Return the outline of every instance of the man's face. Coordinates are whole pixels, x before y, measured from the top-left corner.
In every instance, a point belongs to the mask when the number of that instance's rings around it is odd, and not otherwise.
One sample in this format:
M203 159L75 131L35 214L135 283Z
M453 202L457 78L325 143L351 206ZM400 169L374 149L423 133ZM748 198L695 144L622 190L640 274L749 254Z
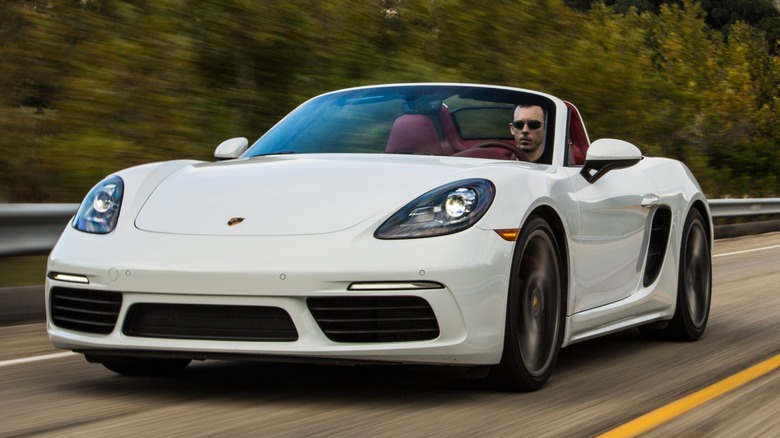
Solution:
M510 130L514 137L517 147L524 151L528 156L531 161L537 161L543 152L544 128L544 113L541 107L537 106L530 106L528 107L518 107L515 109L513 121L510 125ZM522 124L517 122L524 122Z

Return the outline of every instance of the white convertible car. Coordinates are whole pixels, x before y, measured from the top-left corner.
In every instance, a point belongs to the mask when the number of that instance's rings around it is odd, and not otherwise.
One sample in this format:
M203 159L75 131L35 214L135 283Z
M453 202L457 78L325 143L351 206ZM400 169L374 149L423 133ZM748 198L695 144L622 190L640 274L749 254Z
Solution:
M48 333L55 347L72 350L119 373L133 375L165 374L183 369L191 360L220 359L354 363L436 364L469 368L482 375L489 373L508 390L538 390L550 377L561 347L635 326L648 336L692 342L703 334L710 310L712 225L708 204L692 173L682 163L669 159L643 157L637 147L615 138L590 141L576 107L556 97L523 89L465 84L400 84L347 89L318 96L302 104L251 145L245 138L230 139L217 147L214 162L183 160L140 165L108 176L90 191L49 257L46 287ZM541 156L530 162L529 137L539 138ZM517 119L523 109L532 109L536 117Z

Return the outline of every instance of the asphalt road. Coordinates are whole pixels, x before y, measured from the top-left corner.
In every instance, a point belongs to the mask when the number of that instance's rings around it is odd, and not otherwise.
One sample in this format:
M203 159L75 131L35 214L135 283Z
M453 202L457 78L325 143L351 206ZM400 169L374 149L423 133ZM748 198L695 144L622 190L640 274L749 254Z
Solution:
M0 437L247 436L512 436L589 437L608 432L658 408L673 414L642 436L656 437L780 437L780 368L759 375L708 401L688 403L688 411L677 406L742 371L780 356L780 234L715 241L714 290L709 328L701 340L692 344L645 341L634 330L563 349L555 374L545 388L535 393L519 394L496 391L478 382L448 376L439 371L377 366L347 367L237 363L210 361L190 365L180 377L161 379L120 377L78 356L55 350L48 344L43 323L0 327Z

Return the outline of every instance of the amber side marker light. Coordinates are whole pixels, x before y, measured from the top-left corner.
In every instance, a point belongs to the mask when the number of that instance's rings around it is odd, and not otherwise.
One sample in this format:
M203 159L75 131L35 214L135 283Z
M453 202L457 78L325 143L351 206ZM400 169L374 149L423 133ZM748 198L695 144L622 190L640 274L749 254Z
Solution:
M495 232L502 238L507 241L516 241L519 236L520 229L496 229Z

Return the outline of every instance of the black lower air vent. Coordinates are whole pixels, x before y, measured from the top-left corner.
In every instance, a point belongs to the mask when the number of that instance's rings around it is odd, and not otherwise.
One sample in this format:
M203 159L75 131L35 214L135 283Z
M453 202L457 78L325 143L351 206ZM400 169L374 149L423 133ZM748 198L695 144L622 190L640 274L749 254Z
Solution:
M331 341L350 343L397 342L431 340L439 336L439 327L433 311L428 302L422 298L412 296L382 297L312 297L307 299L308 308L322 331Z
M181 339L206 340L283 342L298 340L298 334L292 319L286 311L278 307L223 305L194 305L142 303L131 305L122 331L127 336Z
M122 304L122 296L121 292L87 290L62 287L53 287L50 292L50 310L52 322L55 326L65 329L96 334L107 334L113 332Z

